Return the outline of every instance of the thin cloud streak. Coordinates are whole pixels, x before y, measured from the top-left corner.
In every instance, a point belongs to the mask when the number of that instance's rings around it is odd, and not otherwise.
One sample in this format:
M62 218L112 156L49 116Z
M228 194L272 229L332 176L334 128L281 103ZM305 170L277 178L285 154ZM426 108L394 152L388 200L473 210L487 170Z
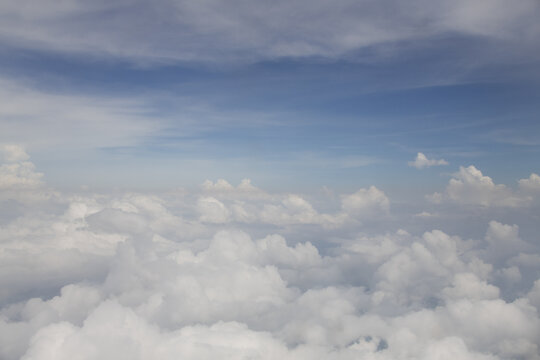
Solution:
M195 4L189 1L129 2L74 2L42 2L29 6L13 1L5 1L0 9L3 16L0 32L4 41L26 48L36 48L71 53L89 54L99 57L115 57L138 63L157 63L182 61L209 62L254 62L286 57L311 57L342 58L359 49L403 41L430 39L453 33L476 37L483 37L506 43L517 42L525 48L533 44L539 29L536 19L539 11L538 3L531 0L519 0L510 9L504 1L484 1L472 3L464 1L437 1L433 2L415 1L404 4L389 0L384 2L368 1L356 2L345 0L331 3L298 1L256 5L236 1L225 4L213 1Z

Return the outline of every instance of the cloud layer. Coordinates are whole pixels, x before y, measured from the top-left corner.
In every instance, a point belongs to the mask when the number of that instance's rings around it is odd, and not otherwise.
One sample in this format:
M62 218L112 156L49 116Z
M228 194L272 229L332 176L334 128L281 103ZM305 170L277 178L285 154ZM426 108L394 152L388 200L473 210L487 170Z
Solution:
M402 229L371 235L361 233L363 225L392 216L388 196L374 185L340 197L335 212L323 213L299 194L268 194L244 179L237 187L223 180L207 181L194 193L176 192L165 195L128 193L112 195L91 193L63 194L48 190L44 183L20 187L37 176L32 172L19 174L19 182L8 182L12 175L0 172L2 198L25 207L17 216L2 219L0 242L0 358L5 359L165 359L188 358L293 359L430 359L437 358L482 359L539 359L540 331L539 303L540 251L537 243L520 238L518 225L493 221L487 222L484 238L467 239L432 228L414 235ZM22 146L4 146L5 165L32 164ZM472 168L462 168L459 186L464 186L468 174L493 191L502 191ZM314 226L324 242L297 241L308 228ZM267 235L250 235L268 227ZM44 195L20 197L21 191L31 195L40 192ZM338 234L340 240L328 241Z
M184 61L257 61L285 57L319 56L333 58L345 57L356 51L386 44L437 38L450 34L460 34L472 37L483 37L497 41L532 44L539 30L536 20L539 10L538 3L532 0L518 0L511 8L503 1L478 1L473 4L467 1L429 1L416 0L405 4L391 0L379 1L356 1L342 0L335 2L278 1L271 4L252 4L240 1L223 3L216 1L199 2L162 0L150 3L140 1L88 2L74 0L65 2L47 1L36 3L4 0L0 8L2 19L0 30L3 41L24 48L55 50L61 52L91 54L95 56L112 56L141 62Z

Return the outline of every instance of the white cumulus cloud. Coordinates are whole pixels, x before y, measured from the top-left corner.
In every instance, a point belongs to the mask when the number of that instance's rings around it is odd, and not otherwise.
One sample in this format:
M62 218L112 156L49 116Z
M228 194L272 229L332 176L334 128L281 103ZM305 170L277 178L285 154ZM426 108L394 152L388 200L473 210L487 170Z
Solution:
M418 152L416 157L414 161L412 161L408 162L409 166L416 167L417 169L421 169L427 167L435 166L448 165L447 161L443 159L428 159L422 152Z
M540 191L540 177L539 175L535 173L531 173L531 175L526 179L520 179L519 182L519 187L524 190L527 191L535 192Z
M467 167L460 167L459 171L453 175L443 193L435 193L429 197L433 202L449 201L461 204L472 205L478 205L484 207L517 207L529 205L531 197L517 192L503 184L495 184L491 178L485 175L478 169L475 166L471 165Z
M323 200L297 194L273 194L253 189L248 180L235 187L222 180L192 193L60 193L25 207L18 213L0 219L0 358L5 360L110 359L217 359L441 359L537 359L540 346L540 246L513 221L481 220L485 235L462 237L458 226L454 232L432 228L391 229L395 223L388 221L383 232L365 233L371 217L389 216L389 200L383 191L374 186L341 196L332 213L316 210ZM472 169L462 169L467 173L455 176L459 186L485 186L499 195L510 192ZM23 156L14 156L9 164L30 161ZM36 189L24 188L4 191L32 192ZM246 192L264 193L264 196L245 196ZM404 216L405 226L413 213ZM436 220L446 220L443 212Z
M364 216L368 216L388 213L390 206L390 201L384 192L374 186L361 189L354 193L343 197L342 200L342 207L345 212L353 215Z

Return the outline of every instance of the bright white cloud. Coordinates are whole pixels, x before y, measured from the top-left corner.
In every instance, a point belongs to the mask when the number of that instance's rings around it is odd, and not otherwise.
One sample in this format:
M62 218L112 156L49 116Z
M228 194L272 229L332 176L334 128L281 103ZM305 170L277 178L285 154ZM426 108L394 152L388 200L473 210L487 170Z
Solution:
M452 298L456 299L465 298L478 300L487 299L495 299L499 298L500 293L497 287L489 284L485 281L481 281L477 276L471 273L457 273L454 277L451 287L443 289L443 294L448 298Z
M379 215L388 213L390 205L390 202L385 193L374 186L367 188L368 189L363 188L352 194L342 197L342 207L345 212L355 216L368 216Z
M416 167L417 169L421 169L427 167L435 166L448 165L447 161L443 159L428 159L423 153L419 152L418 152L415 160L410 162L408 162L409 166Z
M318 222L318 214L309 202L308 202L301 197L296 195L287 195L278 205L269 204L265 204L261 212L261 217L263 221L276 224L299 223L314 223Z
M0 148L4 161L9 163L20 162L25 161L29 159L29 155L28 155L23 147L19 145L13 144L5 144Z
M253 185L252 184L250 179L242 179L240 183L235 187L225 180L223 179L218 179L215 183L207 179L201 186L203 192L213 196L217 196L224 199L231 199L236 200L245 199L250 200L265 199L269 199L270 195Z
M1 154L6 163L0 164L0 191L24 189L34 189L42 185L42 180L43 174L36 172L34 164L28 161L29 157L26 153L23 147L15 145L3 145L0 149Z
M449 201L461 204L472 205L477 205L485 207L516 207L525 206L530 203L531 198L518 193L509 188L503 184L495 184L491 178L482 174L482 172L472 165L467 167L460 167L459 172L455 173L446 188L444 193L435 193L429 197L433 202Z
M230 222L249 223L263 223L277 225L300 225L304 224L319 225L330 228L337 227L349 222L371 220L379 216L383 216L389 214L389 200L382 191L373 186L342 197L341 206L341 211L334 213L321 213L315 209L311 203L298 194L269 194L252 185L250 179L244 179L236 188L225 180L221 179L214 183L208 180L202 184L203 193L212 195L199 198L197 207L201 221L212 223L226 223Z
M540 176L532 172L528 179L520 179L519 182L519 186L521 190L533 192L540 191Z
M212 191L225 192L234 190L234 187L224 179L218 179L215 184L211 180L207 180L202 184L202 188L207 191Z
M499 360L511 358L537 359L540 342L539 291L540 247L521 238L518 226L494 221L486 223L485 237L468 240L433 228L416 235L401 229L373 235L358 234L369 220L389 213L389 201L384 192L373 186L342 197L334 214L318 212L312 202L297 194L268 194L245 181L237 188L222 180L192 194L59 194L27 208L19 215L0 221L0 359L27 359L175 359L179 357L261 359L421 359L446 358ZM245 197L251 191L262 192L265 196ZM14 161L27 162L27 158L16 156ZM27 187L16 191L29 192L36 191Z
M486 254L488 261L493 262L502 259L507 259L514 255L527 250L528 246L518 235L518 225L508 225L500 223L496 221L490 221L486 234L485 239L488 244L486 248Z
M42 174L35 171L35 166L29 162L18 163L4 164L0 166L0 190L23 188L35 188L41 185Z
M215 198L211 197L203 197L198 200L197 205L198 212L200 213L200 219L202 222L219 223L223 223L228 222L230 216L230 212L225 206L222 202Z

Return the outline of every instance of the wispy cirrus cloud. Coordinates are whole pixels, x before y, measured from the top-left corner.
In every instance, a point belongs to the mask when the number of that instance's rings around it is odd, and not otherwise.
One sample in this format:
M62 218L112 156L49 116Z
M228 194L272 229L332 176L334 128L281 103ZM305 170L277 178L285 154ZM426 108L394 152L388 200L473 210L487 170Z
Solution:
M535 20L539 10L537 2L530 0L519 0L510 9L504 1L483 1L472 3L465 1L415 1L404 4L390 0L382 2L341 0L330 4L325 2L285 1L269 4L253 4L237 1L225 4L215 1L200 3L164 0L150 3L140 1L86 2L73 0L60 3L53 1L35 3L28 7L25 2L5 1L1 5L2 23L0 30L3 41L19 47L92 55L98 57L115 57L138 63L153 63L183 61L224 62L255 62L284 57L325 57L333 59L351 56L354 52L387 44L436 38L450 34L460 34L472 37L486 37L496 41L532 44L539 30Z

